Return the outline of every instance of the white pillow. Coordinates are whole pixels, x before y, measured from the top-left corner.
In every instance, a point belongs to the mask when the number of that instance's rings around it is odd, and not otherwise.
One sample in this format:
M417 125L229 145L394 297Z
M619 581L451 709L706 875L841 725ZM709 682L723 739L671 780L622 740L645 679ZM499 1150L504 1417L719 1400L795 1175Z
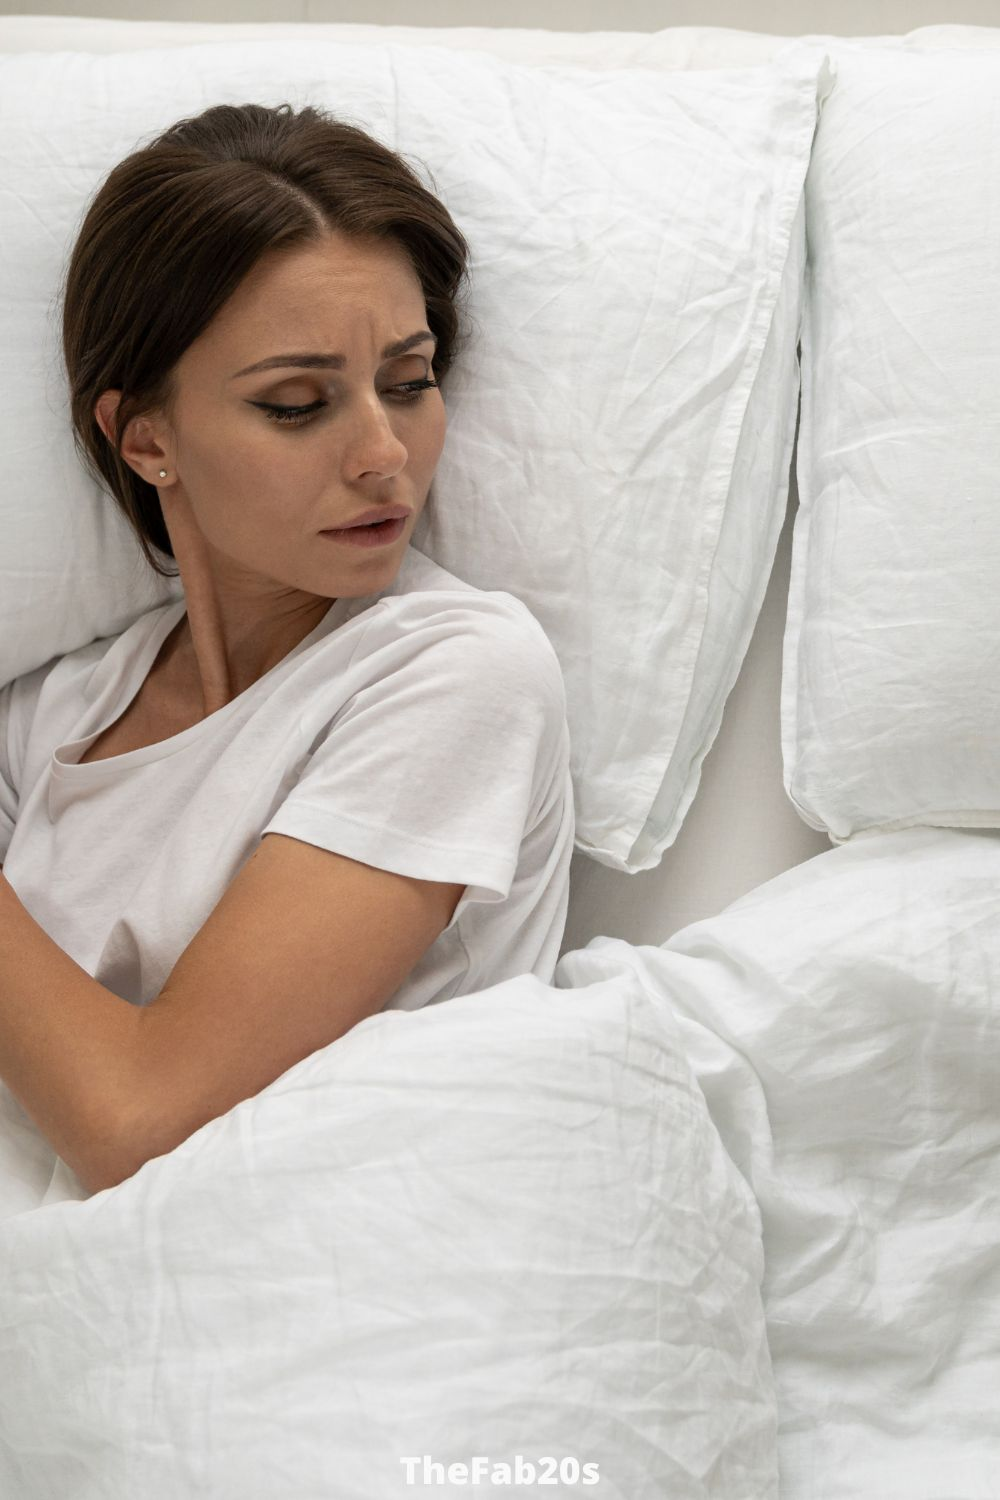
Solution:
M637 975L673 1020L726 1148L751 1185L761 1207L765 1252L764 1303L778 1402L782 1500L975 1497L995 1496L1000 1463L996 1394L1000 1386L1000 952L1000 833L911 828L828 850L738 900L722 913L677 932L659 949L601 937L559 961L555 984L578 987Z
M804 819L839 843L861 833L917 825L1000 826L1000 684L995 643L1000 633L1000 511L996 502L1000 446L995 394L1000 376L1000 307L997 297L1000 155L995 106L1000 90L1000 51L945 50L924 54L843 44L832 49L839 77L822 111L807 182L807 231L810 259L802 334L802 402L797 461L799 508L795 522L782 689L782 739L786 790Z
M804 256L802 193L820 88L830 85L822 50L792 44L771 64L682 74L524 67L465 50L259 40L113 54L27 53L0 57L0 138L7 195L0 258L0 389L9 437L1 449L0 521L8 544L0 581L0 682L126 624L179 588L152 578L110 500L87 480L72 447L59 345L57 285L80 219L99 182L126 153L175 120L219 101L316 102L362 125L428 173L473 248L471 313L476 335L446 383L450 434L414 544L463 579L521 597L549 633L566 675L580 848L618 869L651 868L678 833L742 660L763 596L785 505L797 399L796 343Z
M472 1483L406 1485L401 1457L423 1455L445 1465L487 1457L491 1466L477 1487L499 1494L492 1465L534 1462L539 1491L624 1500L777 1500L776 1413L760 1294L763 1259L758 1205L719 1141L671 1020L660 1016L632 977L565 993L528 975L415 1012L379 1012L109 1191L20 1210L0 1222L0 1494L27 1500L69 1495L174 1500L193 1495L388 1500L416 1493L470 1494ZM597 1464L597 1486L572 1465Z

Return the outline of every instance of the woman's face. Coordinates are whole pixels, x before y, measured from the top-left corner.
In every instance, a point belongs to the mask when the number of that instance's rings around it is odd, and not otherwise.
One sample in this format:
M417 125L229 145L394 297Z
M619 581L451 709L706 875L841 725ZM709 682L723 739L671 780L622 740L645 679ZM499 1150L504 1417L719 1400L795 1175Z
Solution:
M214 566L254 590L268 581L328 598L363 595L387 587L395 575L428 492L443 447L447 418L440 390L420 385L433 378L434 339L429 335L422 288L405 252L394 243L353 240L333 232L323 244L272 254L259 263L176 365L176 397L163 446ZM346 545L320 534L324 529L343 527L368 509L392 503L411 508L398 540L376 548ZM285 417L269 407L311 408ZM386 353L387 347L413 341L405 353ZM307 355L316 368L295 367ZM247 371L264 360L271 368Z

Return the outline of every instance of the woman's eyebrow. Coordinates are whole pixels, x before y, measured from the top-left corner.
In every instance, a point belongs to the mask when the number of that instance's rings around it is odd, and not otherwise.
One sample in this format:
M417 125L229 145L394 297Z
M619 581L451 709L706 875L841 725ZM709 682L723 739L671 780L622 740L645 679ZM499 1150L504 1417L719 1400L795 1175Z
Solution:
M286 353L268 357L237 372L229 379L234 379L271 368L289 367L342 369L347 360L343 354L300 353ZM388 345L382 350L381 358L392 358L403 354L416 345L429 340L437 344L436 337L427 330L421 330L399 341Z

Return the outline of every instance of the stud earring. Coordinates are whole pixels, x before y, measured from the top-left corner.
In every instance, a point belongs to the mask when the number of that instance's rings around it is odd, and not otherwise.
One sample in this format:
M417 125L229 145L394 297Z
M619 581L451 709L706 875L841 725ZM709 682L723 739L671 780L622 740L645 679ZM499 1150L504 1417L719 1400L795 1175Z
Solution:
M167 471L162 469L159 472L159 476L162 480L167 477Z

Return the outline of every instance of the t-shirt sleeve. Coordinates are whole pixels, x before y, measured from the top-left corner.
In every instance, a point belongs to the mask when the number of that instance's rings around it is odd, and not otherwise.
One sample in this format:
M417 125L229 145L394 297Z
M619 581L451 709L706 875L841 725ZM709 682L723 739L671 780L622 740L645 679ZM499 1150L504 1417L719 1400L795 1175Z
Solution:
M10 745L11 733L12 701L14 685L13 681L0 688L0 865L4 861L13 835L18 805L18 796L15 784Z
M281 832L397 874L469 885L468 899L493 902L509 895L524 836L538 818L552 777L561 773L566 706L564 682L556 653L535 617L463 604L441 605L431 611L414 596L402 596L367 627L363 683L324 729L297 781L262 832Z

